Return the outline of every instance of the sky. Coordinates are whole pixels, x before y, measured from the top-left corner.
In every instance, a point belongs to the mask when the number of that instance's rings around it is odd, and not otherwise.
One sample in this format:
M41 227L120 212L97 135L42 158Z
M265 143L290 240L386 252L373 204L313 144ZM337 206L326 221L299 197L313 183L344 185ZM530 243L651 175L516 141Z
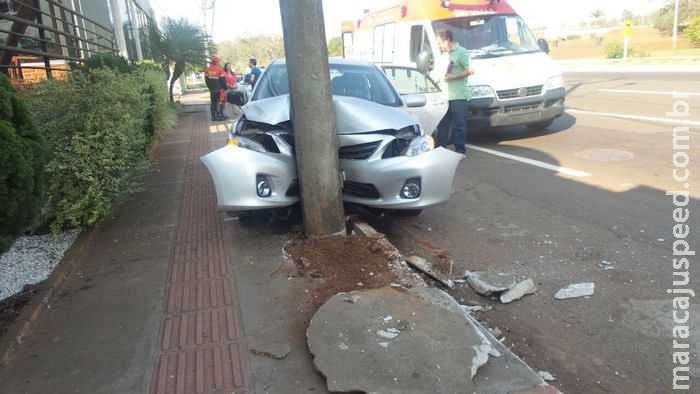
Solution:
M167 16L177 19L185 17L193 23L206 26L208 32L213 25L213 42L233 40L242 36L250 36L262 34L275 35L283 35L278 0L150 0L158 19ZM637 14L648 12L654 3L662 3L668 0L588 0L584 1L572 0L509 0L511 5L533 29L541 27L559 28L563 25L576 26L582 22L590 22L592 12L598 9L603 10L604 17L620 18L626 8ZM340 36L340 21L355 19L362 14L363 9L377 10L399 3L401 0L322 0L327 39ZM213 9L202 13L202 4L210 5L214 3Z

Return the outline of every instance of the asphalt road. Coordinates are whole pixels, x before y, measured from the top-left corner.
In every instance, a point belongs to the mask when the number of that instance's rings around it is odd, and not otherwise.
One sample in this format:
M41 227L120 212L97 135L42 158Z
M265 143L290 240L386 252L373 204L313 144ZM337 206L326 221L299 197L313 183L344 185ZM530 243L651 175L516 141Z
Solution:
M399 249L408 250L420 239L449 250L454 256L456 274L467 270L511 273L522 279L533 278L539 291L509 304L475 294L465 283L450 291L454 297L466 303L488 305L494 309L477 313L480 320L504 332L504 343L534 368L552 373L560 390L569 393L619 392L650 393L670 392L673 387L673 368L686 365L673 361L674 343L690 346L690 380L676 383L690 384L691 392L700 389L700 331L700 270L697 256L680 256L684 240L692 252L700 248L700 167L696 164L700 159L700 81L697 73L609 73L565 73L568 92L566 113L545 132L534 134L523 127L470 133L468 157L460 163L453 184L453 197L448 205L426 209L420 216L412 218L388 218L381 229ZM582 282L595 282L594 296L557 301L552 295L565 285ZM673 304L673 297L666 289L692 289L698 295L687 305ZM687 267L673 267L674 247L677 259L687 257ZM668 195L667 191L689 192L689 201ZM673 312L689 318L685 324L674 322ZM678 135L690 137L674 145L674 127ZM678 212L679 218L674 218L675 205L687 202ZM672 284L684 279L681 274L687 270L688 283ZM678 178L688 170L688 179L674 179L674 167ZM682 326L691 327L685 339Z

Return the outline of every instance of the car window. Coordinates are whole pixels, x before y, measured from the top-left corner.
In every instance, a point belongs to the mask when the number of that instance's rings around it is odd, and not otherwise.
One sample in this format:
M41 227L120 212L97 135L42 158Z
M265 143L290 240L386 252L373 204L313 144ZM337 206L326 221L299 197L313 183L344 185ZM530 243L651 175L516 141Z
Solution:
M355 97L385 105L397 107L403 105L398 93L382 71L369 63L365 65L359 64L343 64L330 63L329 68L332 94L337 95ZM281 63L272 63L261 76L251 100L257 100L282 95L290 93L286 65Z
M430 77L413 68L388 66L383 66L382 68L389 80L397 91L402 95L418 93L432 93L441 91L435 82Z

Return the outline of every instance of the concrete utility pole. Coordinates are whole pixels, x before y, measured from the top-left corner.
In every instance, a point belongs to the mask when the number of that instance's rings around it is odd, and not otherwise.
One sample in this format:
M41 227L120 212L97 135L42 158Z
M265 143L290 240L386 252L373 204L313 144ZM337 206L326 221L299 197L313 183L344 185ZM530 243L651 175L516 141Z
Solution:
M321 0L279 0L292 109L292 120L295 133L296 157L300 186L304 225L307 238L318 238L345 233L345 223L342 197L335 118L331 97L328 57Z

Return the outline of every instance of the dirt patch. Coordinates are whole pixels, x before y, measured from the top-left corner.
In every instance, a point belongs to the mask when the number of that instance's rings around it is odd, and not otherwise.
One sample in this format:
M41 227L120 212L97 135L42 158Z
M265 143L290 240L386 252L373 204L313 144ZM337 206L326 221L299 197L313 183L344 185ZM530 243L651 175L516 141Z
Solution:
M606 45L613 42L622 42L624 37L622 28L611 30L599 36L593 35L588 35L570 39L549 40L551 57L556 60L593 58L606 58ZM631 55L638 57L672 55L672 38L661 34L658 30L652 27L635 27L630 37L630 44ZM676 47L678 51L694 49L689 40L678 36Z
M361 235L352 236L334 236L312 240L302 236L298 236L286 245L285 250L292 264L287 264L284 273L289 276L302 276L310 279L309 291L311 296L314 311L329 298L338 293L361 289L378 288L389 285L399 285L403 287L410 287L407 271L401 268L402 260L393 247L383 236L372 237Z

